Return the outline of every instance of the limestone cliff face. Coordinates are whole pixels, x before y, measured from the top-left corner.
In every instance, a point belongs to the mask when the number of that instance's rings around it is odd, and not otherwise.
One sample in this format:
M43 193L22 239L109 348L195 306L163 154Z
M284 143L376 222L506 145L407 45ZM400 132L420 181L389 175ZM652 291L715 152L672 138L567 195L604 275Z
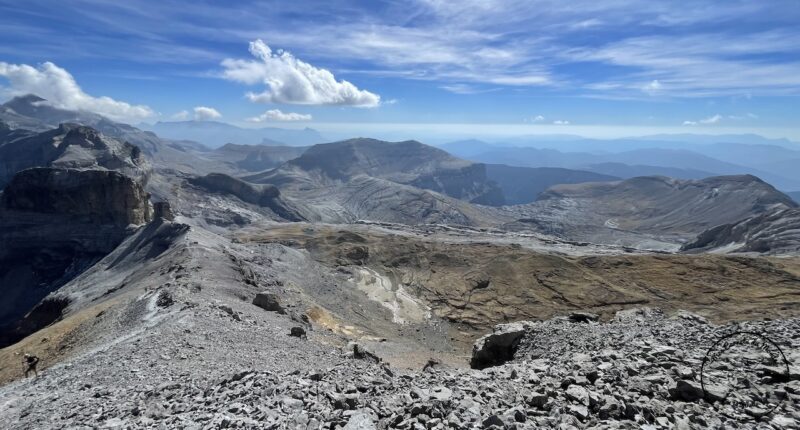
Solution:
M152 210L148 196L140 184L131 178L115 171L97 170L82 170L51 168L31 168L16 174L3 192L0 205L7 210L74 217L100 224L112 224L123 227L132 224L137 225L149 222L152 218Z
M139 182L119 172L106 170L91 170L39 167L24 170L16 174L0 194L0 294L4 298L0 303L0 346L13 342L58 317L60 311L47 312L27 321L28 325L21 327L16 324L45 297L90 267L113 250L140 225L149 222L153 216L149 196ZM47 305L36 309L57 309ZM31 325L32 320L40 321Z

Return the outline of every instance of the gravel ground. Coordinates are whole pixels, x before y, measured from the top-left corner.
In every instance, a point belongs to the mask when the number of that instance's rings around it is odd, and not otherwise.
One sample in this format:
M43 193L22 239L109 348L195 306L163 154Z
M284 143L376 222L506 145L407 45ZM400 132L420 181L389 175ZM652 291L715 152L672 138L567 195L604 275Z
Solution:
M580 317L498 326L495 332L519 335L513 346L517 353L510 362L480 370L435 365L417 372L386 367L361 347L331 345L329 335L311 331L309 339L288 336L289 328L298 324L284 315L211 303L180 309L165 309L171 315L145 333L46 370L38 379L22 380L0 388L0 409L6 428L332 428L362 429L379 428L438 429L454 428L799 428L800 377L796 363L800 355L800 319L715 326L690 313L668 318L656 310L624 310L610 323L599 323ZM705 397L699 381L702 359L718 338L738 331L759 332L780 346L790 366L787 379L778 378L779 363L754 370L758 384L769 392L764 403L753 402L746 390L735 389L724 401L716 398L726 387L710 387ZM735 358L716 370L729 370L743 364Z

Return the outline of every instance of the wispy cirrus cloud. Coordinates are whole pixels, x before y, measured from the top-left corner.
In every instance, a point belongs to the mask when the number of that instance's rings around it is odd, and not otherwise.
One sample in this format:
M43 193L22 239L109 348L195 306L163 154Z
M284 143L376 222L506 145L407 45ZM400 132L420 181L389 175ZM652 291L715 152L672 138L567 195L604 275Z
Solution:
M719 123L723 118L720 114L716 114L696 121L688 120L683 122L683 125L687 125L691 126L698 125L710 125Z
M6 43L0 44L0 54L42 56L46 54L69 56L81 55L144 63L159 62L212 68L224 58L236 57L236 49L244 41L261 38L296 53L303 61L340 78L357 74L386 79L430 81L434 87L462 89L494 86L512 91L530 89L609 98L713 97L731 95L800 95L798 23L800 12L795 0L777 0L769 2L731 1L722 6L716 0L700 0L687 5L677 2L653 2L641 0L590 1L466 0L462 1L420 0L398 3L312 0L280 4L245 1L233 6L202 1L189 8L177 0L109 2L98 0L80 0L60 5L59 14L47 14L47 1L31 0L19 4L0 6L0 14L9 18L0 24ZM267 85L269 95L259 98L272 100L276 92ZM286 100L304 99L300 96L284 94ZM36 25L24 24L35 18Z
M677 36L650 36L634 37L610 43L600 47L571 49L563 55L574 61L604 63L629 68L628 72L617 76L612 80L592 83L585 88L600 92L620 93L641 91L650 94L660 94L675 97L699 97L753 93L768 95L800 94L800 59L800 32L791 32L784 30L772 30L735 36L725 33L708 33ZM736 38L736 43L731 43L732 38Z

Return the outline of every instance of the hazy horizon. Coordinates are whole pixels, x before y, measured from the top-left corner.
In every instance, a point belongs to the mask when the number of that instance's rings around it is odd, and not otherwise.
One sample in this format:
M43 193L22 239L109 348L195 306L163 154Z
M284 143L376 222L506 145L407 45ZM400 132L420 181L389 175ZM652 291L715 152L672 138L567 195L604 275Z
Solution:
M431 1L353 3L302 2L298 4L242 2L235 5L191 4L171 0L155 3L134 0L124 5L93 0L57 4L58 14L41 12L57 5L45 0L20 3L0 0L4 31L0 48L0 99L33 92L58 107L89 110L126 123L214 119L241 126L311 127L337 135L405 136L422 140L517 134L577 134L595 139L662 133L749 133L800 140L796 109L800 104L800 10L793 1L737 2L657 3L629 0L620 2L472 1L454 3Z

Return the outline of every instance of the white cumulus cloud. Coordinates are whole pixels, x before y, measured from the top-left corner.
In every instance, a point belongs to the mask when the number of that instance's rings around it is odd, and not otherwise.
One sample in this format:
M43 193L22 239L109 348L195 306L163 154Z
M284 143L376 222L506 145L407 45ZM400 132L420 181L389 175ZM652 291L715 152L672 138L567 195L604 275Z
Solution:
M546 118L542 115L536 115L533 119L534 122L543 122L545 119Z
M313 117L308 114L303 114L291 112L287 112L285 113L278 109L271 109L256 117L247 118L246 121L260 123L260 122L275 121L310 121Z
M183 121L187 120L189 117L189 112L185 110L183 110L174 114L170 117L172 120Z
M136 122L155 115L152 109L144 105L132 105L126 102L118 101L106 96L94 97L84 92L70 73L66 70L50 62L46 62L36 67L25 64L11 64L0 61L0 77L7 78L9 87L3 91L13 96L29 94L34 94L45 99L47 104L57 108L93 112L118 121Z
M198 121L202 121L214 119L219 118L222 116L216 109L210 107L202 106L198 106L193 109L194 113L194 119Z
M351 83L344 80L337 81L334 75L329 71L299 60L290 53L282 50L274 51L260 39L250 43L250 53L258 60L227 59L222 62L224 69L223 76L227 79L250 85L262 83L268 87L266 91L259 93L248 93L247 98L253 102L312 105L334 105L364 107L377 107L380 103L380 96L365 90L361 90Z
M552 124L557 125L568 125L571 123L567 120L556 120L552 122L554 123Z

